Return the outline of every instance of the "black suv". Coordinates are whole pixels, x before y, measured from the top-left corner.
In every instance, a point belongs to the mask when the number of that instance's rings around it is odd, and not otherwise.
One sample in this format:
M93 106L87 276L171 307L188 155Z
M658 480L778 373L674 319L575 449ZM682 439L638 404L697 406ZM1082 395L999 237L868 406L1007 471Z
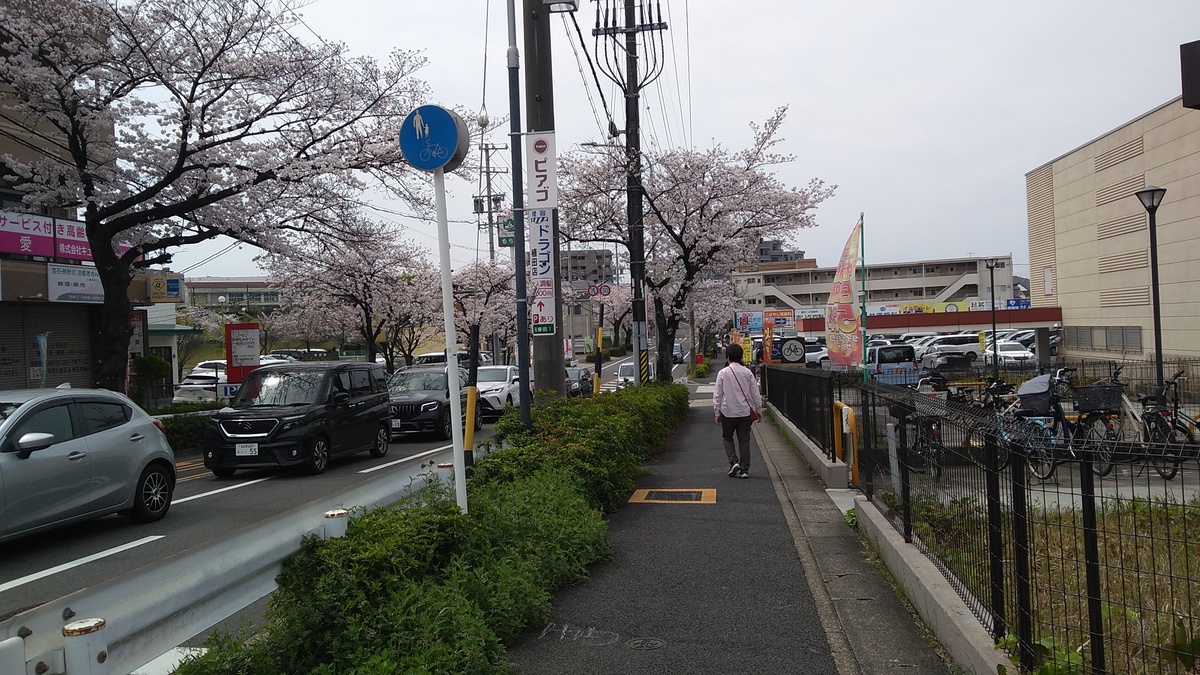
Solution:
M373 457L383 457L388 449L390 434L386 372L377 364L350 362L290 362L261 367L250 373L229 405L212 416L211 430L204 445L204 465L219 477L227 477L244 468L304 466L310 473L319 474L325 471L332 457L368 450Z
M415 366L397 370L387 382L390 398L391 434L396 435L412 433L433 433L445 440L451 439L453 430L447 371L446 366ZM460 367L459 376L461 409L465 421L467 401L467 372ZM478 431L482 426L482 409L477 398L474 428Z

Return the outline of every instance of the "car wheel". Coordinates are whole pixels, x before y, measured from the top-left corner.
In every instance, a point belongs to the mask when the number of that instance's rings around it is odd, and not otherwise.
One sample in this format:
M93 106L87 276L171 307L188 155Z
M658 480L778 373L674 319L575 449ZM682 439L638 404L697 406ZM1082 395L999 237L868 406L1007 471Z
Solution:
M483 425L483 418L481 406L477 402L475 409L474 430L477 431L481 430Z
M444 440L450 440L453 438L451 413L447 405L441 420L440 436Z
M135 501L131 514L133 520L140 523L147 523L157 521L164 517L170 507L172 494L171 478L166 468L159 464L153 464L145 469L137 483Z
M330 448L328 439L323 436L318 436L309 442L307 468L309 473L315 475L323 473L328 468Z
M222 467L218 467L211 470L214 475L218 478L228 478L233 476L236 470L237 469L232 468Z
M970 362L974 362L977 358L978 355L974 352L972 351L968 351L967 354L967 360Z
M384 457L388 451L391 435L390 427L380 425L377 430L372 448L370 450L370 456L377 458Z

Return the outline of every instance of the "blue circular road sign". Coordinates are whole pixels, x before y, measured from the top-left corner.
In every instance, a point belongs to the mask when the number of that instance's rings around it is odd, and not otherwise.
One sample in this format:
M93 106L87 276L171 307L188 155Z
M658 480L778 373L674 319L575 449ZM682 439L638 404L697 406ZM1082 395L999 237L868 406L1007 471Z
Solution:
M406 117L399 136L400 148L405 158L417 169L432 172L438 170L451 171L458 167L465 158L468 149L469 137L466 125L456 113L437 106L425 105L414 110Z

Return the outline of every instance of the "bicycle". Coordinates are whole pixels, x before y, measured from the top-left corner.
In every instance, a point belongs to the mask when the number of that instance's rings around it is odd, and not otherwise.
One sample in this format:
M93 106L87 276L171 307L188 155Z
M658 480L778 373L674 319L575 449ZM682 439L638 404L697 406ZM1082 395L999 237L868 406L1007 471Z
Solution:
M1015 411L1015 415L1034 427L1030 431L1026 449L1030 472L1040 480L1047 480L1052 477L1058 465L1067 459L1061 447L1070 458L1078 458L1075 449L1080 440L1080 431L1084 429L1083 425L1074 423L1066 417L1061 404L1062 390L1071 387L1070 373L1075 372L1076 368L1059 368L1055 374L1038 376L1021 385L1017 392L1021 407Z
M936 482L941 479L944 469L946 450L942 442L940 419L936 415L924 414L918 410L917 400L914 399L911 405L893 406L892 413L897 419L900 425L906 429L911 425L913 429L912 442L907 444L909 449L908 462L909 469L916 473L929 473ZM915 397L926 396L940 397L938 392L933 389L929 380L925 377L916 387Z
M1126 429L1126 420L1140 419L1124 391L1127 384L1118 378L1124 365L1117 367L1111 372L1107 381L1102 381L1088 387L1075 388L1076 413L1086 413L1080 422L1087 431L1092 453L1092 471L1098 476L1104 477L1111 472L1116 461L1122 459L1119 449L1123 447L1122 434ZM1112 420L1115 416L1117 421L1115 425Z
M993 427L1000 431L1001 441L1011 441L997 444L997 470L1004 470L1011 461L1011 453L1007 450L1012 441L1005 432L1005 426L1016 419L1014 413L1019 407L1019 399L1014 395L1015 389L1012 385L1003 380L989 377L980 399L969 403L970 407L980 415L981 421L984 412L991 410Z
M1186 371L1180 370L1152 395L1139 396L1138 400L1143 406L1142 418L1145 439L1149 444L1149 460L1161 477L1168 481L1174 478L1183 460L1184 446L1196 447L1196 441L1190 425L1191 419L1180 411L1179 381ZM1168 404L1168 391L1171 395Z

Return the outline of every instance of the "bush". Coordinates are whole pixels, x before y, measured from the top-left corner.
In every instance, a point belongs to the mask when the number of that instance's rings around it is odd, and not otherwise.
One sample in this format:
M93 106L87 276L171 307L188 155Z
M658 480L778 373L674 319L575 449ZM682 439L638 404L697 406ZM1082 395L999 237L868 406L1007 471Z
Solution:
M627 495L640 463L655 453L689 410L685 386L664 384L627 389L591 399L555 399L534 409L533 429L524 429L515 410L508 410L495 427L507 446L478 460L468 483L470 514L460 513L449 485L435 484L389 508L355 512L343 539L305 538L301 552L285 563L266 615L267 626L253 639L216 633L207 642L208 651L179 665L179 675L300 673L369 675L416 672L451 673L504 673L509 669L504 650L527 628L548 620L551 592L587 577L587 566L608 558L612 551L601 508L612 508Z
M211 419L209 415L199 414L182 414L161 418L167 439L173 450L177 452L183 450L199 448L203 443L205 437L209 431Z

